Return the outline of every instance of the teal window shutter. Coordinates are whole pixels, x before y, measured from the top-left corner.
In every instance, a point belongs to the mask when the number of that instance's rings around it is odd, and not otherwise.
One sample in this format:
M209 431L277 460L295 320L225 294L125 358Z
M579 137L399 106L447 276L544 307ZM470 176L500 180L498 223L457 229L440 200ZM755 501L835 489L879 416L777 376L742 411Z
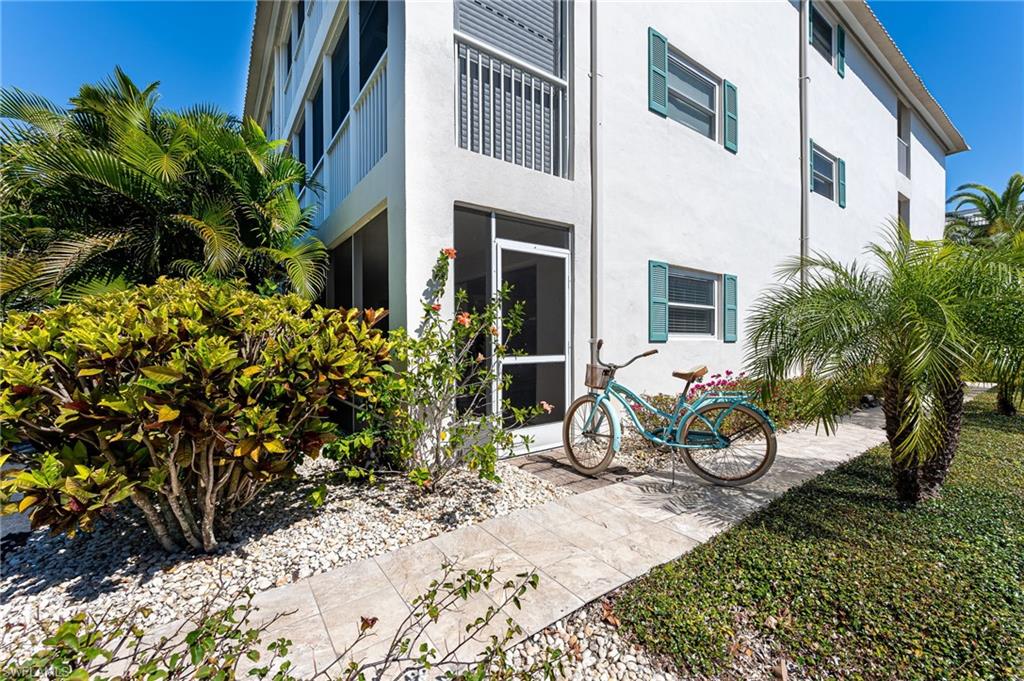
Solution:
M668 87L667 83L668 67L668 42L666 38L652 28L649 29L649 110L667 117L667 107Z
M668 338L668 290L669 266L666 262L649 261L649 342L666 342Z
M845 161L840 158L837 163L838 185L838 203L841 208L846 208L846 182Z
M841 26L837 26L836 37L836 66L838 74L842 77L845 77L846 49L846 34L845 29Z
M723 341L729 343L737 342L738 311L737 300L737 275L725 274L723 277L723 297L724 301L723 328Z
M737 87L732 83L726 80L723 87L723 108L725 113L724 130L724 145L726 149L734 153L738 153L738 94Z

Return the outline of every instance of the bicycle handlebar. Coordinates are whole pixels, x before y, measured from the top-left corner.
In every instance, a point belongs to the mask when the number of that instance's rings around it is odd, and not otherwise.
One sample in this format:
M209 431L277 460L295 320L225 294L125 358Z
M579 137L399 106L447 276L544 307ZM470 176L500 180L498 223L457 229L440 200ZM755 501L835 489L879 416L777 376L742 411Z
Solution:
M658 354L658 349L652 349L637 355L632 358L624 364L619 365L603 362L600 356L600 352L603 345L603 339L598 339L596 346L596 359L598 364L607 368L615 369L627 367L638 359Z

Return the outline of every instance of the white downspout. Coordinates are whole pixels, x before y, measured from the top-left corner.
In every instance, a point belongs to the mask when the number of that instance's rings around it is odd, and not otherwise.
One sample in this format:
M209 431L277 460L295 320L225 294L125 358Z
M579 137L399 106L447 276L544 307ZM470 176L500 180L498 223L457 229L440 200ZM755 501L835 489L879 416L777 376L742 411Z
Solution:
M590 135L589 139L590 149L591 219L590 300L590 363L596 363L596 343L600 333L599 315L600 309L600 290L599 265L600 233L599 228L600 210L598 141L599 137L598 102L598 57L597 34L597 0L590 0Z
M802 260L808 257L809 235L809 206L810 158L807 102L808 98L809 78L807 74L807 62L809 37L809 0L800 0L799 11L800 30L799 61L799 88L800 162L801 193L800 200L800 256ZM801 268L800 277L801 288L806 282L806 273Z

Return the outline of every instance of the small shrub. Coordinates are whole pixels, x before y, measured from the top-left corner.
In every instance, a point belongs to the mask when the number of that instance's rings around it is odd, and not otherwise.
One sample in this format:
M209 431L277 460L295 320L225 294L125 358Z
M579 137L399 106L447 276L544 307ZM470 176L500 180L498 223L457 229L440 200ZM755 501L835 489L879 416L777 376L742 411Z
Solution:
M735 373L728 369L720 373L712 374L704 381L694 382L687 395L687 401L692 403L706 393L716 391L743 391L749 393L753 401L769 415L778 428L786 429L803 425L815 420L811 409L813 393L821 384L811 376L802 376L779 381L766 396L760 386L743 372ZM881 395L881 373L876 371L867 380L849 388L847 395L847 402L850 409L857 407L864 395ZM659 409L671 413L675 406L678 395L668 394L643 395L646 400ZM663 426L663 419L637 408L637 413L643 426L649 430Z
M455 293L455 313L450 317L443 314L441 300L447 285L451 261L456 257L455 249L444 249L437 258L422 306L424 318L415 335L400 329L392 333L394 363L404 369L389 374L375 384L362 415L376 445L386 450L379 458L404 464L411 480L427 489L435 489L450 472L465 466L484 479L497 480L496 465L499 454L511 451L517 439L512 430L539 414L543 407L516 408L504 399L500 415L491 411L492 388L499 382L506 393L511 383L511 375L500 376L497 365L508 352L505 342L520 330L523 312L521 303L505 306L509 292L506 288L479 310L466 309L467 296L463 290ZM341 447L345 455L351 450Z
M5 510L30 510L33 526L69 533L89 527L97 514L129 498L140 509L159 542L170 551L183 541L196 550L212 551L230 527L232 515L255 498L266 485L290 474L305 455L317 455L322 445L333 437L334 425L327 419L329 399L367 395L389 358L389 343L373 326L380 313L324 309L295 296L262 297L231 284L214 285L198 281L160 280L156 285L89 298L40 313L13 313L3 325L0 346L0 414L4 451L26 468L6 471L0 479L0 496L8 502L16 492L24 495L18 504L9 503ZM39 455L24 455L23 443L31 443Z

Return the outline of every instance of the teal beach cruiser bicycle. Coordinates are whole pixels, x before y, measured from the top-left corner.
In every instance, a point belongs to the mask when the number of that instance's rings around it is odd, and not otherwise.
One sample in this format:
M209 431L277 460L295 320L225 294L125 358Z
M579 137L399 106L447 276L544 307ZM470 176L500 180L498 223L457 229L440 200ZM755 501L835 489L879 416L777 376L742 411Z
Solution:
M585 475L594 476L605 471L622 445L622 431L617 403L622 407L641 436L653 443L681 451L686 465L698 476L716 485L737 486L752 482L765 474L774 461L776 450L775 426L767 415L753 403L747 392L707 390L691 403L685 401L691 386L706 374L707 368L702 366L686 372L673 372L673 376L687 382L671 413L661 410L615 379L616 373L639 359L657 354L657 350L647 351L620 365L602 362L600 354L603 341L597 341L596 364L588 364L585 383L591 391L574 401L567 411L563 425L564 448L574 468ZM646 411L658 425L651 430L643 426L636 410Z

